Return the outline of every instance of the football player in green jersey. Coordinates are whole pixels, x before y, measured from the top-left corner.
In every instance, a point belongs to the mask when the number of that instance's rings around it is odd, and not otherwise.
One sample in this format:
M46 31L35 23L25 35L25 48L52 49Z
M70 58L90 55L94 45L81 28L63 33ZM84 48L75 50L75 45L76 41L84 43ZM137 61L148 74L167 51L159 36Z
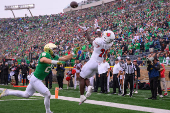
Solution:
M36 68L35 72L28 76L29 81L30 79L30 83L27 87L25 91L10 91L7 89L6 89L1 93L0 98L4 96L12 95L20 97L28 98L33 95L36 91L43 95L44 97L44 103L46 111L46 113L52 113L50 109L50 100L51 94L48 88L43 84L42 80L48 75L50 70L51 70L53 64L57 64L61 62L59 61L65 61L70 59L75 55L74 52L66 56L61 57L59 58L57 54L57 47L56 45L52 43L49 43L44 46L44 52L42 52L39 58L37 67Z

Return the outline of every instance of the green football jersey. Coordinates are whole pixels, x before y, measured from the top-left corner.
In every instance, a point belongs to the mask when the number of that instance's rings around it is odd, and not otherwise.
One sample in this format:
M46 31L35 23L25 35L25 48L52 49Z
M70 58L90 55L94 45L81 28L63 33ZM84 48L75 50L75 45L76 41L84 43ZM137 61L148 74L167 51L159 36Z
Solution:
M34 73L34 76L39 79L41 80L45 80L43 79L48 75L51 70L53 66L52 64L48 64L46 63L40 62L40 59L43 57L45 57L52 60L57 60L60 58L57 56L56 55L53 59L52 57L49 53L45 52L42 52L40 56L39 57L38 64Z

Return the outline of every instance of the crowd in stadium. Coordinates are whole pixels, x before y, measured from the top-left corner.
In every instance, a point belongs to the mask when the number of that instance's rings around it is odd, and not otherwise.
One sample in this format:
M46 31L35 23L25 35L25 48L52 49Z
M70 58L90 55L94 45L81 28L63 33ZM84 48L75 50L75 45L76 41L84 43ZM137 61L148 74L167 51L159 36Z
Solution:
M75 58L82 60L89 58L92 52L91 50L92 48L85 38L82 30L78 26L78 24L82 25L84 24L89 28L90 36L93 38L97 37L96 31L94 28L94 19L98 18L98 21L101 31L110 30L114 31L116 38L114 44L108 53L108 60L114 58L128 56L134 56L133 59L137 59L139 57L143 60L152 52L158 52L160 62L164 62L168 65L169 58L170 22L170 2L167 0L125 0L124 2L116 1L112 2L102 5L85 9L52 15L47 15L30 17L16 18L12 18L0 19L0 46L1 44L0 52L0 56L7 59L11 58L16 59L21 59L23 58L28 59L29 52L33 52L33 57L37 59L39 54L43 51L43 47L46 43L51 42L55 43L59 47L60 51L59 55L61 56L69 54L72 48L81 47L81 50L79 50L78 54ZM74 58L70 61L74 63ZM144 63L141 64L144 65Z

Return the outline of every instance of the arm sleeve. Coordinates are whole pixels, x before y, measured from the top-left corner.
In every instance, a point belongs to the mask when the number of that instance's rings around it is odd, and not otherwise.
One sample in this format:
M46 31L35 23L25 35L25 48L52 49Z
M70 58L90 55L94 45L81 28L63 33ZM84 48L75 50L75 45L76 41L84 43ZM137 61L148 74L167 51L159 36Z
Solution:
M54 60L58 60L59 58L59 56L57 54L54 58Z

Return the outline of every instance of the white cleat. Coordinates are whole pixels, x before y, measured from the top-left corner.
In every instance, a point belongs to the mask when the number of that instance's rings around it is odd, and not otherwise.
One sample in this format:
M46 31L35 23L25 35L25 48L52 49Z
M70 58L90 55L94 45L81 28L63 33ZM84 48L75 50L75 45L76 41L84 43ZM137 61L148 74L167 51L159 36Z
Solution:
M133 92L136 94L139 92L137 91Z
M86 101L86 97L83 95L80 96L80 101L79 105L80 105L85 102L83 101Z
M7 96L7 89L4 89L2 93L0 94L0 98L5 97L3 96Z
M94 88L93 86L88 86L87 92L86 93L86 97L89 97L91 95L92 91Z

